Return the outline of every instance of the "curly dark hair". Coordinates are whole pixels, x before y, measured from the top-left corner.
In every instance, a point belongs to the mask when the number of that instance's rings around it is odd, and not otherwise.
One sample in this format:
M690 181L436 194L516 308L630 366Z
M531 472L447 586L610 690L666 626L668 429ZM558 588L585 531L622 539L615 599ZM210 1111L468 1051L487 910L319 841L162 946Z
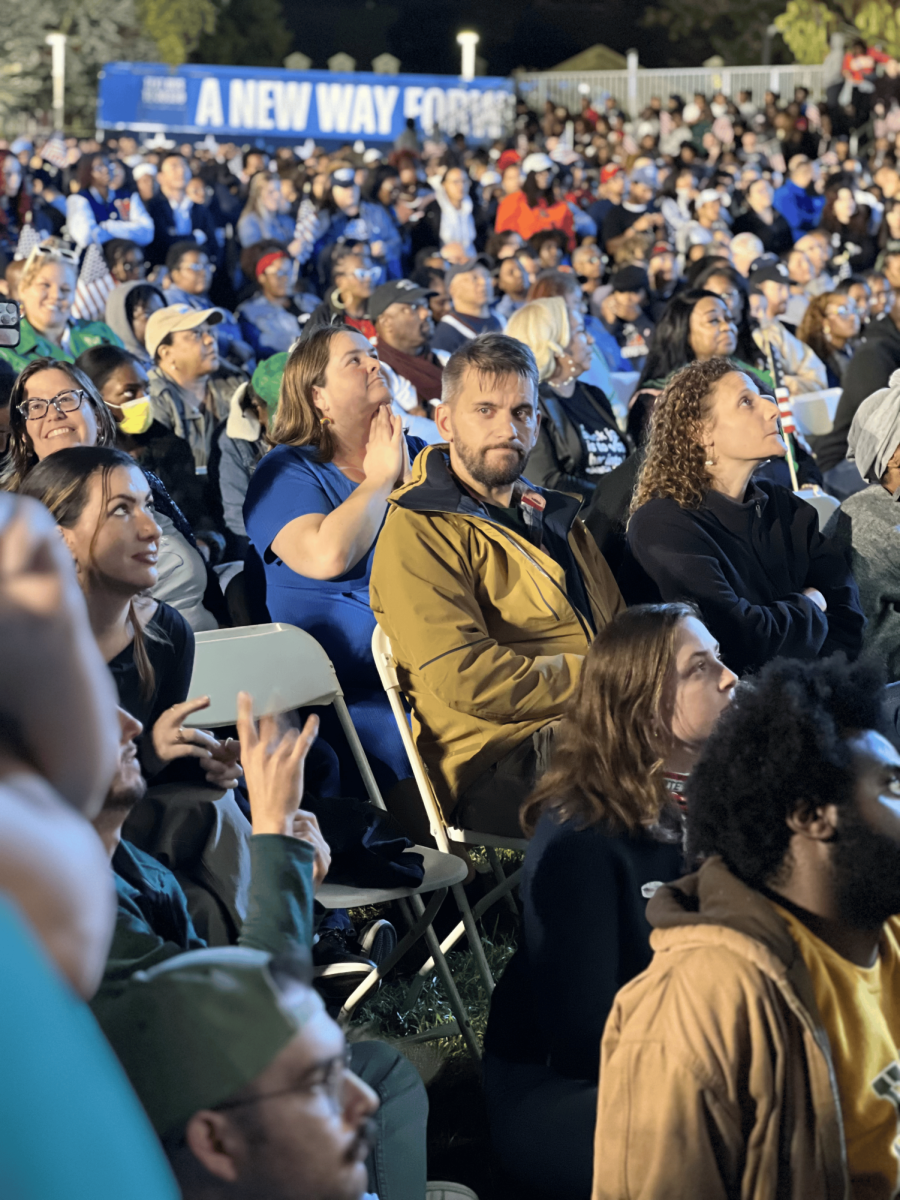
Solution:
M702 427L709 410L711 394L719 380L738 369L728 358L716 357L706 361L689 363L673 377L656 403L652 413L644 460L639 472L631 505L632 513L649 500L657 498L673 498L682 508L697 509L714 482L707 468Z
M689 860L719 854L731 872L753 888L778 882L787 868L791 832L786 819L796 812L806 813L825 803L852 805L856 770L848 739L863 729L885 730L882 671L869 661L850 663L841 655L813 662L776 659L736 690L731 704L720 717L687 784L688 813L687 852Z

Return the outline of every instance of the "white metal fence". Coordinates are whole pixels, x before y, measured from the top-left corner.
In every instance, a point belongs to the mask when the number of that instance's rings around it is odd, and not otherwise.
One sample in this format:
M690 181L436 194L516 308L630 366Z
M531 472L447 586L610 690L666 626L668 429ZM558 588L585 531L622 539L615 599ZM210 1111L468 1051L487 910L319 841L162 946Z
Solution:
M795 86L806 86L815 100L824 94L824 72L821 66L793 65L786 66L760 66L671 69L650 69L638 67L632 70L607 71L515 73L517 88L532 108L539 112L547 99L566 106L573 113L580 111L581 95L599 97L605 92L612 94L626 112L635 117L647 106L652 96L660 96L664 104L669 94L680 94L687 102L696 91L709 95L719 90L735 99L741 90L751 89L755 100L761 100L764 92L770 89L778 93L785 100L792 99Z

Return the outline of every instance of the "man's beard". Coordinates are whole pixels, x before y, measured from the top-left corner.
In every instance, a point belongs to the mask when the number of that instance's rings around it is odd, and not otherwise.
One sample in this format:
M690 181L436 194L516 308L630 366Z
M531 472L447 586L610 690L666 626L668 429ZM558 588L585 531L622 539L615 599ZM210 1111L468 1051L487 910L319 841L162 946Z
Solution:
M859 929L876 929L892 916L900 913L900 843L872 828L851 805L841 809L841 819L832 846L832 866L839 911L844 919Z
M509 445L475 449L471 449L458 440L454 440L454 447L462 464L473 480L489 490L509 486L517 480L524 469L529 455L518 446ZM516 456L514 461L505 461L492 466L488 461L487 456L489 452L501 448L513 451Z

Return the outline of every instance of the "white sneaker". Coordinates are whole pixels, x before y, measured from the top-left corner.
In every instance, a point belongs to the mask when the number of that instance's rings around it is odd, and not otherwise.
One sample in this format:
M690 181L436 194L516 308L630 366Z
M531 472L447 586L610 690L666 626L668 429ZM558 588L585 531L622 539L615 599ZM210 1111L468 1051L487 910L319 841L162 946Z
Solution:
M464 1185L458 1183L441 1181L433 1182L429 1181L426 1185L425 1200L478 1200L477 1194Z

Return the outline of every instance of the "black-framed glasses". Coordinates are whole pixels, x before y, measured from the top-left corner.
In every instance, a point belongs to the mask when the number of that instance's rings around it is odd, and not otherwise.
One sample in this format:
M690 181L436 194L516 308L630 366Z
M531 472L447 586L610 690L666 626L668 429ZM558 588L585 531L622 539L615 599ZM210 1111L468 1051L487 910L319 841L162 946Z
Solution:
M300 1096L310 1094L319 1087L336 1113L342 1112L344 1101L344 1091L348 1074L351 1070L349 1047L343 1053L330 1060L320 1068L316 1068L291 1087L234 1100L227 1100L213 1106L215 1111L223 1111L289 1096Z
M41 419L46 415L51 404L56 410L61 415L78 410L87 397L87 393L81 389L72 389L64 391L49 399L28 399L18 405L18 411L26 421Z

